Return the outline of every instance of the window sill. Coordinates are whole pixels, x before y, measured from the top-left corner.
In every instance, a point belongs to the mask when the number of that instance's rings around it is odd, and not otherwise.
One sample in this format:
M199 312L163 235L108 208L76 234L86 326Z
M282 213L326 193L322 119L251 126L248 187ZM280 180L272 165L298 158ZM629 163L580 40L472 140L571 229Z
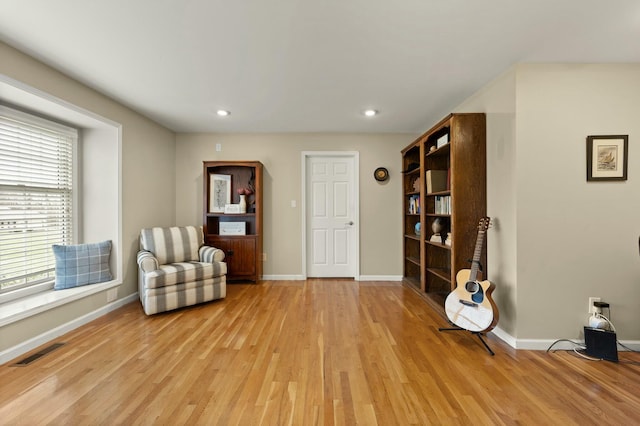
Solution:
M88 285L70 289L60 290L48 290L1 304L0 305L0 327L13 323L49 310L72 302L91 295L108 290L121 285L120 281L113 280L108 282Z

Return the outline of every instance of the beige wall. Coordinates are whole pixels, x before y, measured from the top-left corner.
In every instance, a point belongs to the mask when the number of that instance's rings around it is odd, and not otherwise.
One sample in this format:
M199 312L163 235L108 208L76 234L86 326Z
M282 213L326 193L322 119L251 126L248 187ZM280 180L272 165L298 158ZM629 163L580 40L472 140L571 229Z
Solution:
M388 135L382 134L178 134L176 145L176 219L178 224L202 224L202 160L260 160L264 165L264 251L268 255L262 272L268 276L299 276L302 272L301 245L302 241L301 194L301 152L306 151L358 151L360 158L360 274L366 276L400 276L402 272L401 219L401 158L400 151L414 139L417 135L401 134ZM372 171L381 166L388 167L391 179L381 184L374 180ZM214 146L218 143L222 145L222 152L216 152ZM291 208L291 200L296 200L297 207Z
M517 314L517 303L516 268L518 261L516 254L517 231L516 222L516 208L517 192L515 176L516 170L515 109L515 69L510 69L495 81L485 87L457 108L455 112L486 112L487 122L487 213L492 219L492 226L487 235L487 269L490 278L498 287L493 296L500 313L499 327L512 335L516 336Z
M500 225L488 235L499 242L506 241L505 249L489 243L490 277L498 285L494 294L501 311L500 327L516 338L520 347L534 345L536 339L579 338L586 322L588 297L597 296L609 303L620 340L640 340L640 324L637 305L640 300L640 257L637 252L640 232L640 181L639 177L640 153L636 143L640 133L640 65L561 65L521 64L503 76L495 86L487 88L463 104L460 109L479 109L488 112L488 141L489 175L498 175L509 184L490 179L488 210ZM611 134L629 134L629 179L624 182L586 182L586 136ZM499 101L503 86L513 84L506 81L514 81L515 122L501 115L504 111ZM514 166L500 164L504 144L509 153L502 157ZM504 143L509 134L515 134L514 142ZM507 274L503 274L499 264L509 265Z
M85 109L122 125L122 191L123 283L118 292L119 298L137 292L137 270L135 264L135 252L137 248L137 235L142 227L156 225L172 225L175 221L174 157L175 147L175 134L129 109L5 44L0 43L0 72L8 77L74 105ZM0 328L0 352L106 305L106 294L100 293L28 319Z

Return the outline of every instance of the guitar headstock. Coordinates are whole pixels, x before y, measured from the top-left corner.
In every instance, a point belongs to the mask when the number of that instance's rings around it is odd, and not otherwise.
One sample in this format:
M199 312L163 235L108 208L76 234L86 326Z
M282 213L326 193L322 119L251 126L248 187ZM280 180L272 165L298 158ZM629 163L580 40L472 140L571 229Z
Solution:
M491 218L489 217L482 217L479 221L478 227L479 231L486 231L491 225Z

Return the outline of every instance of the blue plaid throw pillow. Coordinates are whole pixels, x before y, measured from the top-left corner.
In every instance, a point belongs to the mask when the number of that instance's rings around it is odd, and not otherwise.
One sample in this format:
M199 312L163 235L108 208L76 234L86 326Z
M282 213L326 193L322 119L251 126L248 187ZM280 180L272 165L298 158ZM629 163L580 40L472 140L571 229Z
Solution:
M90 284L108 281L112 279L109 263L112 242L110 240L101 242L89 244L67 245L53 245L52 247L55 258L55 279L54 290L60 290Z

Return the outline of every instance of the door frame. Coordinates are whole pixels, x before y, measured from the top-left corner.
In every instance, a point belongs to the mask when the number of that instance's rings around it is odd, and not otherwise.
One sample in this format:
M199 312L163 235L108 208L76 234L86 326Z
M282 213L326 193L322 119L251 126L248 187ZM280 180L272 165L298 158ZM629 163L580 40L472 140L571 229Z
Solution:
M354 251L354 280L360 281L360 219L359 176L359 151L302 151L301 156L302 196L301 195L302 243L301 247L302 257L302 277L307 280L307 252L306 248L307 240L307 189L307 170L306 166L308 158L321 157L348 157L353 159L354 167L353 175L354 213L353 237Z

